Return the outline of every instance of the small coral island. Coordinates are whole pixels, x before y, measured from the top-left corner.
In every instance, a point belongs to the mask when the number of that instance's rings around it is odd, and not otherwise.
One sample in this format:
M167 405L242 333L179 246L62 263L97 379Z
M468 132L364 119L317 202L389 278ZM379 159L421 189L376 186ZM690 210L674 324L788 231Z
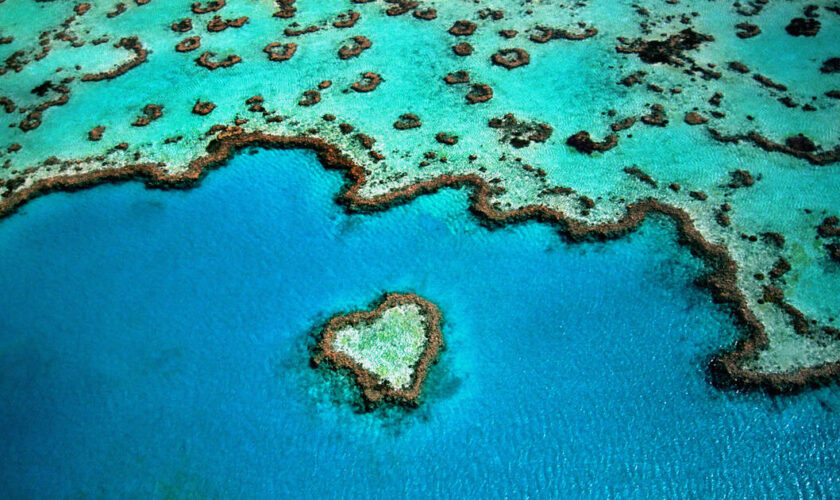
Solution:
M383 296L372 310L354 312L344 315L337 315L330 319L323 330L313 360L315 367L326 361L332 368L350 370L359 386L366 404L372 405L385 401L411 406L416 405L429 367L436 359L442 344L440 311L434 304L414 294L387 293Z

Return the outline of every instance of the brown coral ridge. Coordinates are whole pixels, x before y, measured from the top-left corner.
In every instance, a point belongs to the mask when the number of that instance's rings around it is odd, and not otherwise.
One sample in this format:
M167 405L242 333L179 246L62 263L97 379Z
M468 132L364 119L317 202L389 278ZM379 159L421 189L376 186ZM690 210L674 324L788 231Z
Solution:
M407 130L415 128L421 127L422 123L420 119L416 114L410 113L406 113L402 115L401 114L398 120L394 122L393 127L398 130Z
M196 59L197 64L212 71L219 68L225 68L230 67L238 63L242 60L237 54L230 54L220 61L213 60L216 54L210 51L206 51Z
M435 137L436 141L442 144L447 145L453 145L457 144L458 140L458 136L450 133L440 132Z
M192 109L192 113L197 115L204 116L208 114L214 110L216 106L214 103L208 101L204 102L200 101L196 101L196 102Z
M383 80L377 73L371 72L364 72L360 80L351 85L351 89L357 92L370 92L376 89Z
M509 70L526 65L530 63L530 55L524 49L518 48L512 48L508 49L502 49L491 56L491 60L492 64L501 66Z
M615 134L608 135L602 142L597 142L591 139L589 132L582 130L568 137L566 141L566 144L574 148L579 152L586 154L590 154L596 151L603 152L610 150L618 144L618 138Z
M660 104L655 104L651 106L651 113L647 115L643 115L641 118L642 122L647 125L665 127L669 122L664 111L664 107Z
M627 205L625 214L615 221L589 225L544 205L531 205L508 211L496 210L491 201L499 189L476 174L452 175L446 174L370 198L358 194L367 181L365 168L355 163L336 146L316 137L280 136L258 132L244 133L240 128L239 133L231 133L212 141L207 148L207 154L192 161L182 174L166 174L158 164L147 163L40 179L27 186L23 177L9 179L14 188L4 193L0 202L0 217L9 216L29 200L51 192L77 190L107 183L141 180L149 187L164 188L187 188L196 185L208 171L222 165L238 150L248 147L313 150L325 168L343 171L347 181L336 201L352 212L374 212L407 203L421 195L434 193L444 188L471 188L470 209L485 227L495 228L517 223L537 221L554 226L571 241L602 240L619 238L639 228L649 215L660 215L674 222L679 235L678 241L689 248L710 267L711 272L696 283L709 290L716 302L727 306L743 333L734 346L713 356L709 364L710 381L717 387L767 391L773 393L793 393L840 379L840 363L830 363L778 374L747 371L742 362L752 359L769 344L764 327L749 307L747 300L737 286L738 266L725 247L708 242L697 229L688 213L681 209L652 198Z
M473 84L472 89L465 97L469 104L475 104L489 101L493 96L493 90L489 85L477 83L478 84Z
M182 20L172 24L171 29L176 32L187 32L193 29L192 21L189 17Z
M685 123L691 125L699 125L704 124L708 122L708 118L705 117L699 113L695 112L687 112L684 118Z
M111 69L106 72L85 74L81 80L85 82L98 81L116 78L137 66L143 63L147 60L148 53L136 36L121 39L113 46L116 48L121 48L135 52L135 57L130 60Z
M124 3L117 3L114 10L107 13L106 16L108 18L113 18L118 16L126 11L126 7Z
M432 20L437 18L437 13L436 9L432 8L428 8L422 10L418 9L413 11L412 15L416 18L422 20Z
M449 85L454 85L458 84L469 83L470 79L468 72L463 70L460 70L455 72L447 74L444 78L444 82Z
M616 122L612 123L610 127L613 132L617 132L625 130L633 126L636 122L636 117L630 116L632 117L627 117Z
M452 49L455 54L459 56L468 56L473 53L474 49L472 45L466 42L462 42L453 46Z
M349 44L341 46L338 53L340 59L344 60L359 56L364 50L366 50L372 46L372 42L365 36L354 36L351 40Z
M408 0L385 0L389 3L395 4L386 9L386 15L391 16L398 16L406 13L411 10L415 9L419 6L419 2Z
M197 14L201 14L218 11L226 5L226 0L212 0L203 5L199 2L196 2L191 5L191 9L193 13Z
M654 188L658 188L658 183L648 174L641 169L637 167L633 166L634 167L626 167L622 170L630 176L633 177L642 182L645 183Z
M518 120L511 112L500 118L491 118L488 122L488 126L491 128L499 129L502 134L500 141L509 143L516 148L521 148L529 146L531 142L543 143L551 137L553 130L549 125L543 123Z
M91 141L100 141L106 128L105 126L96 126L88 132L88 139Z
M808 138L802 135L794 136L787 138L784 144L775 142L754 131L744 134L726 135L711 127L709 131L715 140L725 143L737 143L743 141L751 142L765 151L782 153L799 159L803 159L814 165L827 165L840 161L840 145L830 150L822 150Z
M305 28L297 29L292 28L294 27L287 27L284 31L284 35L292 37L301 36L301 35L316 32L320 30L316 25L312 25ZM293 23L292 26L297 26L297 23Z
M151 122L156 120L162 116L163 105L147 104L142 110L142 116L138 117L131 125L136 127L140 127L148 125Z
M339 18L332 24L336 28L346 28L353 27L356 23L360 17L359 13L351 10L346 13L343 13L338 16Z
M380 298L371 310L353 312L349 314L335 316L328 321L322 332L312 359L313 365L319 367L325 360L335 369L350 371L359 387L366 404L370 406L385 401L410 406L416 406L419 400L423 383L430 367L435 361L443 345L441 326L442 317L438 308L432 303L413 293L389 293ZM414 368L409 387L400 390L394 389L376 375L364 368L346 354L335 349L334 342L336 333L344 327L371 323L380 317L387 310L398 306L411 304L418 305L425 319L425 331L426 343Z
M293 43L286 43L272 42L265 46L263 50L268 56L270 61L280 62L289 60L293 56L297 49L297 45ZM282 48L282 50L275 50L278 48Z
M473 34L477 28L477 25L468 20L456 20L453 25L448 31L448 33L454 36L469 36Z
M778 90L783 92L787 90L787 86L780 84L765 76L760 74L754 74L753 79L758 82L764 86Z
M746 39L754 37L761 33L761 29L757 25L748 23L740 23L734 26L737 28L736 36L742 39Z
M177 44L175 48L176 52L186 52L194 50L200 47L200 36L192 36L186 38Z
M817 35L820 29L821 24L818 20L810 18L794 18L785 28L787 33L793 36L801 36L812 37Z
M206 27L209 32L221 32L229 27L236 28L242 27L249 19L246 15L238 18L223 20L219 15L215 15Z
M320 91L319 93L317 90L308 90L303 93L303 97L299 100L298 105L308 107L317 104L321 99Z
M278 7L278 11L273 13L272 17L281 18L285 19L294 17L297 9L294 5L296 0L274 0Z
M584 30L579 33L573 33L564 29L546 27L544 26L536 26L534 29L537 33L532 33L528 39L536 43L546 43L550 41L559 39L575 41L585 40L598 34L598 30L593 27L586 27L584 23L579 26Z

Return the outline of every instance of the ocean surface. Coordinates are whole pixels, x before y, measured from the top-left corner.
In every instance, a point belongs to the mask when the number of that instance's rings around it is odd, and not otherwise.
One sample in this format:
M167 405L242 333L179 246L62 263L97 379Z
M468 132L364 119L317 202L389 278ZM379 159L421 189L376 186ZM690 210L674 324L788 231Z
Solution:
M0 223L0 457L0 496L10 498L99 497L367 497L372 498L495 497L835 497L840 496L840 389L834 387L783 398L718 391L707 382L705 367L710 354L732 343L739 333L726 314L692 283L703 267L675 242L673 226L653 219L627 238L607 243L567 244L551 228L533 223L489 232L467 212L467 192L445 191L375 215L348 215L333 201L343 182L339 173L325 171L310 152L264 151L239 155L191 191L160 191L129 183L41 197ZM341 375L308 366L317 328L332 314L365 307L386 291L413 291L436 303L443 313L446 349L430 373L421 407L360 412L352 385Z

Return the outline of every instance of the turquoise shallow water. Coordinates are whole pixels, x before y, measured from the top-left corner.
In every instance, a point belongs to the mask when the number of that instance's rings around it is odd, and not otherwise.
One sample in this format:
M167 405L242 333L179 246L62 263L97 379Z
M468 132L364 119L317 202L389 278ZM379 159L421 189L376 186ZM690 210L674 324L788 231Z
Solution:
M331 200L341 186L340 174L325 171L308 152L265 151L239 156L192 191L161 192L132 183L40 198L0 224L0 425L0 491L5 497L128 496L285 497L573 496L672 497L839 496L840 391L836 387L782 399L717 391L705 379L706 358L738 335L726 315L692 284L700 265L675 243L671 226L652 220L630 237L605 244L567 245L548 228L534 224L487 232L466 212L466 192L446 191L376 215L347 215ZM446 348L428 381L421 408L357 414L347 383L307 365L313 330L334 312L365 307L384 291L414 291L436 303L444 314Z

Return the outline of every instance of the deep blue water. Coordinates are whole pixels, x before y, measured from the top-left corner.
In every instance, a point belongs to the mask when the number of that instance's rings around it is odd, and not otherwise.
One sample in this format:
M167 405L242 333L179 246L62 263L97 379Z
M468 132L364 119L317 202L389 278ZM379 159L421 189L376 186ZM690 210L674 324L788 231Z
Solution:
M725 314L692 284L700 265L674 243L672 227L662 221L647 222L640 232L616 242L568 245L547 227L533 224L487 232L467 213L465 192L446 191L376 215L346 215L332 202L342 183L338 173L324 171L309 152L266 151L236 158L192 191L161 192L132 183L40 198L0 224L0 491L4 497L106 496L379 497L480 497L565 496L679 497L840 496L840 392L835 387L783 399L721 392L708 385L704 368L707 357L738 335ZM421 408L357 413L348 384L332 374L307 366L313 330L332 313L366 306L384 291L414 291L437 303L444 315L446 348L428 381Z

